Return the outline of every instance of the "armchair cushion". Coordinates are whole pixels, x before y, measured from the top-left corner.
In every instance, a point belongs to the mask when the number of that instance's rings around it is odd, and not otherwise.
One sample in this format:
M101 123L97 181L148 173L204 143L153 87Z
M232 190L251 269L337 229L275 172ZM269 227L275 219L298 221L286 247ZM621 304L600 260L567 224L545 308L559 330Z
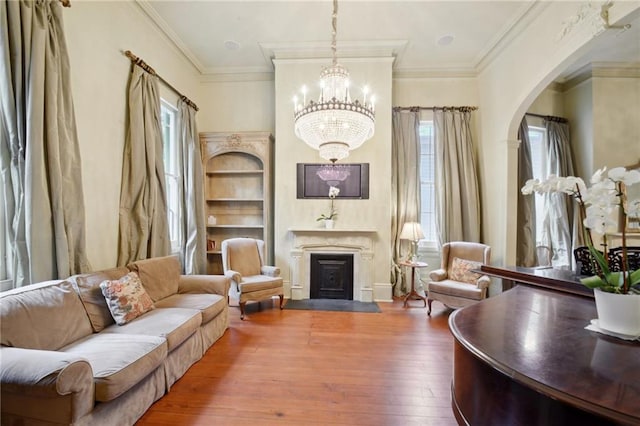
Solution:
M239 284L239 289L241 293L249 293L255 291L260 291L270 289L276 289L282 287L283 281L281 277L270 277L262 275L257 275L255 276L245 276Z
M449 278L450 280L462 282L472 284L476 284L477 280L483 275L476 273L470 271L474 269L479 269L482 264L481 262L472 261L455 257L454 257L451 268L449 274Z
M431 298L433 293L445 294L450 296L476 300L482 300L484 296L484 291L476 286L447 279L439 282L430 282L428 285L428 292Z

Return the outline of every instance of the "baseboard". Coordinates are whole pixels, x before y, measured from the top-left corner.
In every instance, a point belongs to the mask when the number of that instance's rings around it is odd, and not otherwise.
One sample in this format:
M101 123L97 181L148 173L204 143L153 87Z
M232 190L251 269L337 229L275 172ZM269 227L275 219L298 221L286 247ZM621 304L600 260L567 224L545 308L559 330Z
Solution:
M393 289L391 283L374 283L373 294L373 300L377 302L393 302Z

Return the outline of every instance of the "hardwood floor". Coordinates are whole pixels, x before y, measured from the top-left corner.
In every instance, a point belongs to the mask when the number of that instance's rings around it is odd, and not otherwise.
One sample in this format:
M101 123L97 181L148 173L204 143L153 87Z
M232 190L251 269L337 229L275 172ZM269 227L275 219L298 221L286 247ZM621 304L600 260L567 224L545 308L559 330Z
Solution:
M430 318L420 300L410 302L411 307L403 309L401 300L390 303L378 303L383 313L355 313L287 310L279 311L276 302L248 303L246 321L240 321L238 307L230 307L231 323L224 336L209 349L204 358L193 366L160 401L156 402L137 424L142 425L435 425L439 426L456 425L450 405L450 388L452 375L453 341L447 323L450 311L437 302Z

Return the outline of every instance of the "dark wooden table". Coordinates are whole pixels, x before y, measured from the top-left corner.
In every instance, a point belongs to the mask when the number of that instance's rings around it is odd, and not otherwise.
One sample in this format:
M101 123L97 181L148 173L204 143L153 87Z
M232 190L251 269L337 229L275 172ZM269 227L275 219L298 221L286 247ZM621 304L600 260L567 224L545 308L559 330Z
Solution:
M575 274L573 271L550 268L530 268L515 266L502 267L487 265L482 265L480 269L481 273L494 277L503 279L503 291L511 288L518 283L532 286L552 289L558 291L594 298L593 291L581 284L579 280L581 276Z
M526 285L519 285L512 289L473 305L456 311L449 317L449 325L454 337L454 374L452 386L452 406L459 424L484 425L599 425L621 424L628 425L640 425L640 342L628 342L583 329L596 315L595 305L592 299L574 294Z
M408 300L423 300L425 308L427 304L427 298L419 294L415 289L415 268L423 268L428 266L428 263L416 261L416 262L407 260L405 261L400 261L398 265L404 266L410 268L411 272L411 288L410 292L405 295L403 307L407 307Z

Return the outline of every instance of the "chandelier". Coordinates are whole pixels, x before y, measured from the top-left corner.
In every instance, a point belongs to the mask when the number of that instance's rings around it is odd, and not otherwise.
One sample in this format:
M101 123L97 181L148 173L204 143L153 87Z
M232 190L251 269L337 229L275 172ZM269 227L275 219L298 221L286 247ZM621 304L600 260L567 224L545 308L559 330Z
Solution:
M330 186L336 187L350 176L350 172L346 166L333 164L325 164L318 169L316 173L319 178L324 181Z
M374 96L370 96L367 101L368 87L363 87L363 101L352 100L349 91L349 71L337 62L336 36L337 32L337 0L333 0L332 27L332 38L331 47L333 56L332 65L323 69L320 75L320 91L317 103L312 100L305 107L307 90L305 85L302 89L302 104L298 103L298 97L294 98L295 135L313 148L318 150L321 158L334 162L346 158L351 150L356 149L373 136L374 132Z

